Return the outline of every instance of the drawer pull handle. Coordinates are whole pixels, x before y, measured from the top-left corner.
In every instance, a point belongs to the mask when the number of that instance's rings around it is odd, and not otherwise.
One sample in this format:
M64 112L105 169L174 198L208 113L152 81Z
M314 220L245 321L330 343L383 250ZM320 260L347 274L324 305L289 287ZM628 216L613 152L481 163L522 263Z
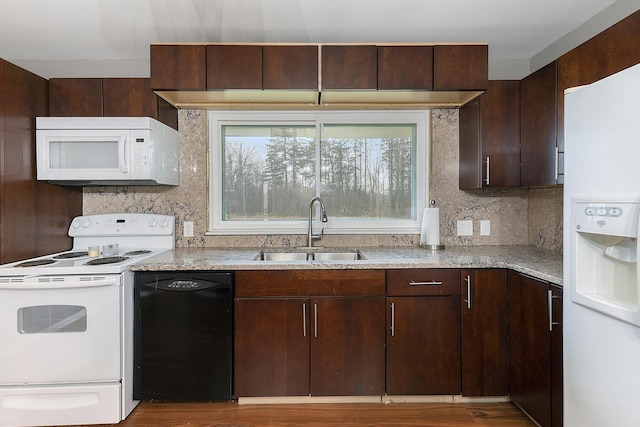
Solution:
M411 286L438 286L443 285L443 282L441 281L432 281L416 282L412 280L409 284Z

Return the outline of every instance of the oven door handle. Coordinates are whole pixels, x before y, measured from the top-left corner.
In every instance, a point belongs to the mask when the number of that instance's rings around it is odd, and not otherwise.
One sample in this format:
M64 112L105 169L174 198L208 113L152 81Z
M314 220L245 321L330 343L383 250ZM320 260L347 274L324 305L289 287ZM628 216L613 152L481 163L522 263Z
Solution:
M86 288L120 285L121 281L120 274L113 277L97 276L38 276L16 277L10 277L0 278L0 289L13 289L17 290L26 289L52 289L75 288L79 289Z

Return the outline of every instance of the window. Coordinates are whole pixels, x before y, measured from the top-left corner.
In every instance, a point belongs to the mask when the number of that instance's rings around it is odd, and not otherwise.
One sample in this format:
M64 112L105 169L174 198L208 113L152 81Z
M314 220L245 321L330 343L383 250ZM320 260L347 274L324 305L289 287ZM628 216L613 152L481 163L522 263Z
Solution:
M407 233L418 232L420 215L426 205L429 169L429 111L365 111L223 112L213 111L209 113L210 137L210 209L209 234L253 234L298 233L306 231L309 200L316 195L323 199L329 220L325 225L325 233L344 234Z

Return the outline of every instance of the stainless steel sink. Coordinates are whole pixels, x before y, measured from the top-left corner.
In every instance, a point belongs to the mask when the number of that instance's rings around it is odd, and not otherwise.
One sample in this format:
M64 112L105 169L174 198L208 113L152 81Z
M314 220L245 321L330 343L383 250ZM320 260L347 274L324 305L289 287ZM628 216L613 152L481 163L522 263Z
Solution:
M322 261L323 260L331 261L346 260L361 260L366 259L360 251L353 251L351 252L317 252L312 254L314 260Z
M253 259L261 261L304 261L308 260L308 254L305 252L270 252L262 251Z
M254 258L255 261L270 261L283 262L306 261L331 261L366 260L366 258L359 250L347 249L332 251L318 251L305 249L303 250L287 250L283 251L273 250L262 250Z

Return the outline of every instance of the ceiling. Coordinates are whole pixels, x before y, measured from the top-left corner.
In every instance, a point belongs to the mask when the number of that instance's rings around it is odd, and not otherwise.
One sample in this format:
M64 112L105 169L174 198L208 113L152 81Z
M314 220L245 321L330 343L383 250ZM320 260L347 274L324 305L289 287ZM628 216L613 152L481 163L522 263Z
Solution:
M3 12L0 16L0 57L47 78L56 77L149 77L149 44L160 42L302 42L317 43L350 42L358 43L371 42L405 43L410 42L487 42L489 46L489 78L523 78L547 53L553 59L638 9L638 0L419 0L73 0L1 0Z

